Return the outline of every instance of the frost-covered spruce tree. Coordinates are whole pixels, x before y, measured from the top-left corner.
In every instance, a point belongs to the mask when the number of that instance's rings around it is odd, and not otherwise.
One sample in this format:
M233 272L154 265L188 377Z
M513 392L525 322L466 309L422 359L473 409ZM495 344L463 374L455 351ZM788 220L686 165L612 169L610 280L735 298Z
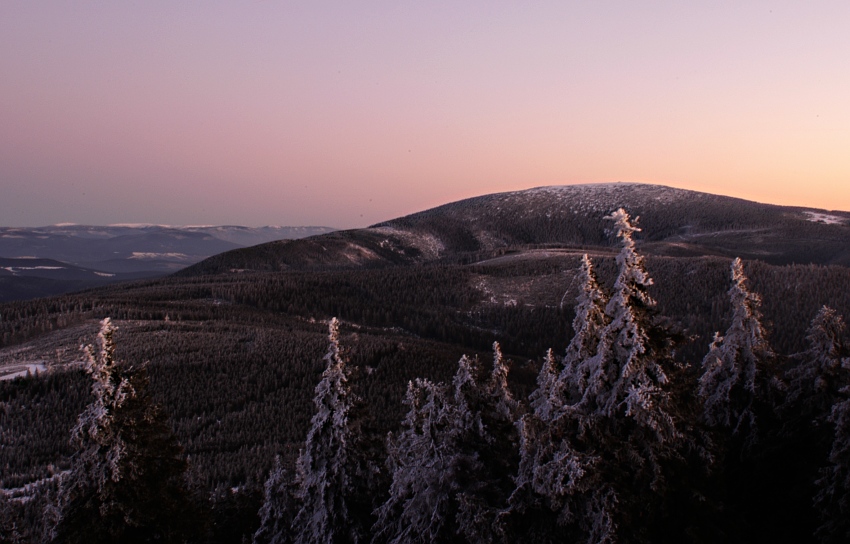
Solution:
M608 300L598 283L589 256L584 253L579 275L582 287L576 300L575 315L572 326L574 334L564 356L558 386L553 389L555 394L566 398L557 398L550 401L555 405L566 403L573 404L584 396L592 369L593 359L597 353L602 331L608 322L605 310Z
M494 347L494 367L488 381L479 384L477 362L463 355L451 386L420 380L410 383L405 403L409 408L401 433L388 439L389 460L388 465L393 475L389 498L376 512L378 520L373 528L376 542L408 543L413 542L495 541L498 530L496 519L512 486L510 476L515 469L513 421L517 407L507 388L507 369L497 343Z
M649 541L658 529L670 464L681 459L677 450L681 438L669 409L667 368L672 366L672 348L668 331L657 323L654 311L655 302L647 291L653 282L644 266L643 259L636 251L633 236L638 230L622 208L608 216L623 246L616 259L619 270L610 299L606 301L593 277L589 262L584 263L585 288L578 300L576 331L562 375L571 382L576 400L564 403L561 413L549 423L523 426L523 441L537 441L532 456L526 458L518 482L527 481L533 494L557 516L557 522L574 540L586 542Z
M574 334L560 366L550 348L547 353L537 379L537 388L529 397L532 412L524 415L517 423L520 442L520 458L515 489L510 498L511 521L534 519L534 523L518 530L536 541L545 540L548 534L562 533L564 529L554 529L555 519L561 525L574 522L573 509L569 504L574 496L588 490L593 481L588 475L586 468L595 462L592 456L582 456L573 449L570 436L576 432L572 405L581 398L587 385L591 360L596 354L601 332L607 321L604 309L607 299L598 284L589 257L585 253L579 274L582 287L576 299L575 317L573 323ZM598 532L594 532L595 539L600 536Z
M817 483L819 490L815 497L815 508L820 514L822 523L815 534L822 542L837 543L850 541L850 385L840 390L843 398L833 405L828 421L834 425L834 436L827 467L821 471L821 476ZM844 360L845 367L850 366L850 360Z
M493 409L492 416L497 419L512 425L518 409L518 403L512 396L508 387L508 379L509 368L504 359L499 342L494 342L492 346L494 355L493 366L490 376L485 388L486 393L490 396ZM486 410L485 415L489 415L490 410Z
M841 366L842 358L847 357L847 348L844 336L846 327L841 316L831 308L823 306L812 321L807 334L809 349L795 356L798 363L786 372L788 388L785 406L797 416L820 422L828 416L840 389L848 384L848 371Z
M296 464L296 476L298 487L296 495L302 504L294 519L294 542L301 544L333 544L362 541L362 529L351 512L351 502L357 470L356 442L358 438L349 417L356 399L349 386L349 372L339 344L339 321L334 317L329 324L329 350L324 359L327 365L321 380L315 389L314 403L316 408L304 447L301 451Z
M551 418L549 414L527 413L517 423L519 434L520 461L515 481L516 486L509 499L509 507L503 519L513 540L519 542L560 542L564 541L611 542L614 535L613 509L615 496L610 488L601 481L597 465L599 456L575 448L576 437L580 433L578 417L568 409ZM550 349L546 361L553 361Z
M293 528L292 520L297 508L294 485L290 474L282 464L280 456L276 456L274 465L264 486L264 502L259 512L260 526L253 536L253 544L286 544L292 541Z
M529 395L529 402L533 415L542 421L548 422L558 415L564 403L562 396L563 390L559 366L552 350L548 349L537 378L537 388Z
M72 459L70 470L61 482L57 507L58 519L52 533L55 542L180 542L199 535L196 513L187 494L185 479L186 461L163 415L147 393L147 379L144 369L120 364L115 360L114 328L108 318L101 323L97 349L88 345L88 371L93 379L92 391L94 399L80 416L72 432L72 443L77 450Z
M460 488L460 477L454 471L461 466L459 442L465 429L455 426L458 422L456 410L449 399L445 385L419 379L409 383L405 401L408 411L398 435L388 437L388 466L393 478L388 499L377 511L377 520L373 529L375 542L405 543L451 541L456 531L454 520L456 495Z
M614 222L614 234L621 239L622 248L616 258L619 272L615 282L612 295L606 306L607 323L599 332L599 341L596 354L583 365L587 376L587 385L576 408L580 413L610 417L625 415L644 427L652 429L663 442L677 435L671 416L665 410L666 394L662 387L669 381L663 366L668 360L666 331L657 331L650 321L655 302L647 290L654 282L645 269L643 257L636 252L633 234L641 230L633 225L627 212L621 208L606 218Z
M469 372L464 372L466 387L459 387L457 379L455 385L455 402L473 416L476 432L467 435L463 447L477 456L480 469L471 485L466 485L459 497L459 509L458 516L459 532L470 542L492 542L502 537L497 520L506 507L508 498L514 486L512 477L516 473L518 461L518 436L514 422L518 416L518 404L508 389L508 367L503 357L499 343L494 341L493 348L494 355L493 368L482 388L474 382L475 366L468 366Z
M703 373L699 381L699 394L704 403L703 419L710 425L731 428L733 435L742 435L748 442L756 438L756 414L754 410L754 402L759 394L766 394L766 391L757 391L757 377L761 367L767 364L773 355L766 339L759 310L760 300L758 295L749 291L746 285L746 278L741 260L737 257L731 264L732 286L729 291L733 314L731 323L724 336L716 334L708 353L702 363Z

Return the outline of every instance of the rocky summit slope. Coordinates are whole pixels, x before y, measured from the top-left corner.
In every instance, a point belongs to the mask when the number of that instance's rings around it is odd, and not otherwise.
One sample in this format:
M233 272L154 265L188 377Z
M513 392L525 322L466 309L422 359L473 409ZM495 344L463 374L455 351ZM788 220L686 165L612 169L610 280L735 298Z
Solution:
M260 270L315 269L369 267L441 261L472 261L505 251L521 252L540 248L574 250L606 250L611 244L606 216L621 206L640 219L641 233L638 241L643 252L653 255L684 256L712 255L762 260L773 264L806 263L850 265L850 213L763 204L729 197L648 184L616 183L546 187L474 197L360 229L341 231L299 240L270 243L219 254L184 270L181 276Z

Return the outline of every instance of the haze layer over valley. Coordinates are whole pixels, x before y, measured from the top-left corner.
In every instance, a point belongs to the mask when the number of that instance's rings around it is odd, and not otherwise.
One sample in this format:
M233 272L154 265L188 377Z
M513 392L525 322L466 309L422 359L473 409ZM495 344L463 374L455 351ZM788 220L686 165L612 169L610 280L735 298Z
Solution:
M300 238L333 231L326 227L264 227L218 226L114 225L103 226L61 224L39 228L0 227L0 301L19 300L64 293L114 282L161 276L172 273L212 255L233 249L275 240Z

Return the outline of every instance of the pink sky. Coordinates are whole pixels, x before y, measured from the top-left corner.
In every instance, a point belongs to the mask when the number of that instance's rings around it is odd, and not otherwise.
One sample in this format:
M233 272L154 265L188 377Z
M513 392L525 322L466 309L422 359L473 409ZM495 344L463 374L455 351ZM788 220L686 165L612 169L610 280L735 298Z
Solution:
M60 222L204 224L363 226L465 197L544 185L612 181L651 182L774 203L850 211L850 2L651 2L616 1L531 3L484 1L448 2L79 2L6 0L0 6L0 225L33 226Z

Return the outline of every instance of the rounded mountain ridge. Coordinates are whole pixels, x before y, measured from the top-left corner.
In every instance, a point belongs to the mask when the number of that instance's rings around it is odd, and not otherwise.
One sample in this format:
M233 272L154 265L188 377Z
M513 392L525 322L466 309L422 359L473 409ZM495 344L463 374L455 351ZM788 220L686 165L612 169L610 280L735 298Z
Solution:
M623 182L603 184L543 186L525 190L484 195L457 201L360 229L340 231L298 240L276 242L232 251L204 260L179 274L190 275L273 270L377 267L435 262L473 262L495 251L521 251L544 248L576 251L611 250L610 222L605 219L612 211L624 207L637 221L642 231L637 240L647 254L681 257L712 255L763 260L774 264L807 263L850 265L850 249L846 241L850 232L850 213L763 204L737 198L658 185Z

